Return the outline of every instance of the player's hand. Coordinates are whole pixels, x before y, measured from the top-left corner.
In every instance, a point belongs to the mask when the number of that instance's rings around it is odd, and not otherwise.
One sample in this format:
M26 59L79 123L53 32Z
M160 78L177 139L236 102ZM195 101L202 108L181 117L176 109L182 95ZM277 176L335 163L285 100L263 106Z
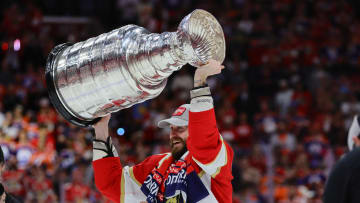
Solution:
M108 139L109 133L108 124L111 117L111 114L108 115L104 117L99 121L95 124L93 126L95 130L95 138L97 139L106 141L107 137Z
M207 77L221 73L222 69L226 68L219 62L215 60L211 59L210 59L208 64L198 67L195 72L194 79L194 87L198 87L206 84L206 81Z

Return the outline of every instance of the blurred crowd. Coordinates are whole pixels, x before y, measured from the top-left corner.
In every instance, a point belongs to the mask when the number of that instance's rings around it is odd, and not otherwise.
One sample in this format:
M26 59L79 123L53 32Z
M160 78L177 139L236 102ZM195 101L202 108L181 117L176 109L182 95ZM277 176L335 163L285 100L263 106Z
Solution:
M0 63L0 143L5 155L7 167L1 178L6 190L26 202L109 202L95 189L91 164L92 154L92 130L72 126L58 114L49 102L44 77L46 57L54 46L61 43L81 41L129 23L140 25L152 32L174 31L182 18L196 8L201 8L210 12L218 19L224 30L227 48L225 63L226 68L221 75L208 79L214 99L218 125L223 138L230 143L236 153L233 163L233 198L235 203L263 203L268 202L291 203L320 203L326 178L335 162L347 151L346 146L347 131L355 114L360 113L360 23L358 2L347 0L223 0L192 1L188 0L117 0L107 1L85 0L45 0L33 2L29 0L5 1L0 2ZM179 105L189 102L189 91L192 87L193 68L187 65L178 72L172 75L163 93L156 98L113 114L110 124L111 132L123 165L133 165L141 161L150 154L168 152L168 130L157 129L157 122L169 116ZM70 17L70 21L56 20L48 16ZM89 20L85 22L75 20L85 16ZM119 128L124 128L125 134L117 133Z

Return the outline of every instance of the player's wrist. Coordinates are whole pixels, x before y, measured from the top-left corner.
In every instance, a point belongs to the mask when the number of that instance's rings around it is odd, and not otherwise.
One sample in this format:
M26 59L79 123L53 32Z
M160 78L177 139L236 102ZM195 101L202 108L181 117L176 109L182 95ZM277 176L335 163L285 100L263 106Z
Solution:
M205 86L206 84L206 80L208 76L200 71L198 70L196 70L194 77L194 87L197 88L195 87Z
M118 157L118 154L113 144L111 137L110 136L104 141L105 140L96 139L98 138L93 139L93 161L103 158L108 157Z
M107 140L109 136L108 131L109 130L103 130L97 129L99 130L95 129L95 139L105 141Z

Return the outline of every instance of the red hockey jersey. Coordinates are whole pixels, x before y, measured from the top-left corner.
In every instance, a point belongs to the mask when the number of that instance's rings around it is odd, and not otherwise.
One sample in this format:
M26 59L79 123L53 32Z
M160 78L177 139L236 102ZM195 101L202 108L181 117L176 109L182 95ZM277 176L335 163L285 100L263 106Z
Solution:
M188 151L183 156L187 163L191 164L207 191L206 197L197 202L217 202L232 203L232 188L231 181L233 177L231 171L233 156L233 151L229 145L224 141L218 131L211 97L199 97L192 99L191 104L189 118L189 136L187 142ZM152 155L140 163L132 167L122 166L118 157L111 157L96 159L93 162L95 181L97 187L103 195L116 202L146 202L146 197L141 188L148 176L155 167L160 169L169 165L163 164L172 160L171 153ZM201 195L190 191L187 197Z

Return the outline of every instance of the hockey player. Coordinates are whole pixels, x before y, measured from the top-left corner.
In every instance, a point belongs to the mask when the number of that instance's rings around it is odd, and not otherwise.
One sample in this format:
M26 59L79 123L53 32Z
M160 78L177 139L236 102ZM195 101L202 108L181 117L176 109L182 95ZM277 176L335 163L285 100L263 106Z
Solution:
M163 154L152 155L140 163L132 167L122 166L119 158L108 133L108 122L111 116L106 116L94 126L96 136L93 142L93 166L96 186L104 195L116 202L190 202L221 202L232 203L231 169L233 157L233 149L226 143L218 132L210 89L206 84L207 77L212 75L219 74L224 67L219 62L212 60L207 64L196 69L194 77L194 89L190 91L191 103L182 105L172 114L171 118L160 121L157 125L161 128L169 127L171 131L169 136L170 140L171 152Z

